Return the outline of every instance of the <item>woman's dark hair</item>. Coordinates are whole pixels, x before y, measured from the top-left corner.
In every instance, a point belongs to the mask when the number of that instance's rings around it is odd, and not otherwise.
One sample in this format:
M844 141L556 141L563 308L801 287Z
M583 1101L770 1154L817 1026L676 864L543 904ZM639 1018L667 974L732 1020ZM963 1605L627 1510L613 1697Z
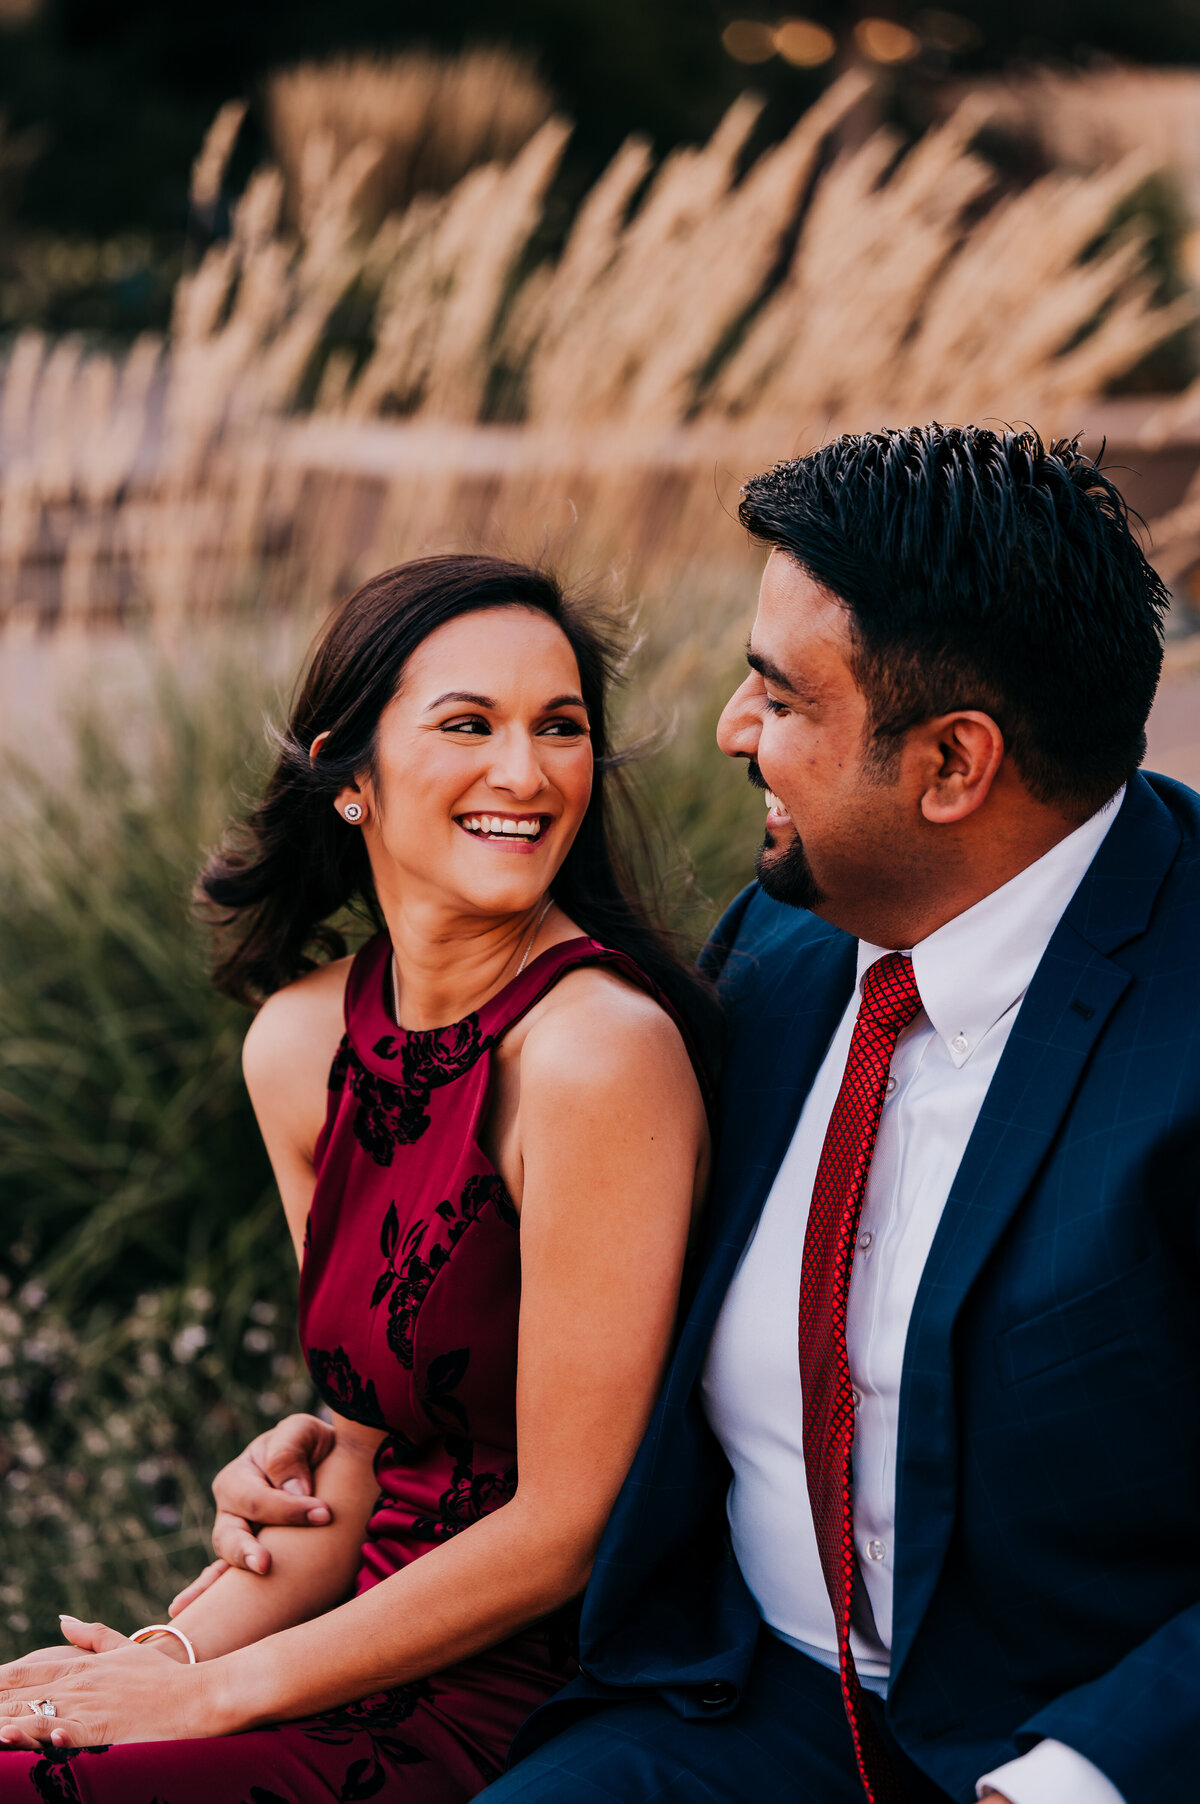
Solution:
M613 828L611 787L620 774L609 744L606 699L617 669L617 648L599 620L566 599L555 578L543 571L488 556L442 555L413 561L375 576L337 608L317 643L280 740L278 760L259 804L210 859L199 880L199 898L218 934L219 956L213 974L218 989L252 1007L319 961L316 955L343 956L347 945L331 918L348 908L361 907L378 930L385 928L362 835L344 823L331 802L344 786L375 765L377 727L413 652L438 627L470 613L501 607L535 610L560 627L576 658L595 758L594 787L579 830L550 888L555 900L584 933L631 957L681 1016L706 1063L715 1044L717 1004L707 984L674 952L668 934L638 895ZM308 750L319 734L329 734L318 758Z
M867 699L878 762L886 768L904 732L921 721L959 707L977 707L996 719L1019 774L1032 795L1082 820L1116 792L1145 756L1145 727L1162 663L1162 616L1170 598L1132 533L1127 506L1115 485L1071 438L1045 444L1033 430L931 425L841 437L813 453L754 477L743 489L739 517L755 536L793 557L848 610L857 682Z

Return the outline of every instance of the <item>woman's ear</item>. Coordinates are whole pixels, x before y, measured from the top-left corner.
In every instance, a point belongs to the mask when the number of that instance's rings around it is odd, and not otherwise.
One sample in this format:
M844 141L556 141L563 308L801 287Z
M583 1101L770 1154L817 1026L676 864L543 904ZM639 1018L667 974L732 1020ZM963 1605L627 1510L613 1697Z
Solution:
M357 784L351 783L343 787L334 799L334 805L340 815L351 825L362 826L366 821L368 810L365 797ZM325 730L314 739L309 750L310 762L315 762L329 736L329 730Z

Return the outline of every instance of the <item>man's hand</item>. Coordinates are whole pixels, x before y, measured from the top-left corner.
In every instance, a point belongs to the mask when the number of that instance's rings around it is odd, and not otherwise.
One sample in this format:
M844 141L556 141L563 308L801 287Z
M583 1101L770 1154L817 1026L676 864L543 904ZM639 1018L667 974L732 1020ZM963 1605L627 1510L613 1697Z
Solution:
M333 1520L331 1507L313 1496L313 1471L332 1451L337 1441L334 1428L314 1417L296 1413L256 1438L244 1451L218 1473L212 1485L217 1509L212 1541L218 1558L170 1602L168 1613L173 1618L204 1591L231 1565L263 1576L270 1570L270 1552L254 1538L258 1526L322 1526Z

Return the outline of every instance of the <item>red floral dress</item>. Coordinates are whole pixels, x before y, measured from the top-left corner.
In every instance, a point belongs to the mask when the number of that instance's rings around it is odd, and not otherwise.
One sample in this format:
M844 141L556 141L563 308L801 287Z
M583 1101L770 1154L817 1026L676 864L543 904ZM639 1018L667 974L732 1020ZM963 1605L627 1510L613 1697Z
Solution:
M381 934L353 962L346 990L346 1032L331 1068L328 1114L315 1151L316 1186L308 1225L300 1287L300 1335L314 1383L334 1411L387 1433L375 1460L379 1491L362 1550L356 1592L377 1584L510 1499L516 1487L515 1393L520 1282L519 1223L502 1180L479 1143L497 1046L507 1031L570 969L603 963L647 989L647 981L629 960L584 937L564 942L539 957L476 1013L449 1027L420 1033L398 1029L388 1009L391 942ZM0 1756L0 1801L62 1800L92 1804L340 1804L377 1797L409 1804L462 1804L497 1776L520 1721L573 1673L573 1610L568 1609L454 1667L319 1716L219 1739L134 1744Z

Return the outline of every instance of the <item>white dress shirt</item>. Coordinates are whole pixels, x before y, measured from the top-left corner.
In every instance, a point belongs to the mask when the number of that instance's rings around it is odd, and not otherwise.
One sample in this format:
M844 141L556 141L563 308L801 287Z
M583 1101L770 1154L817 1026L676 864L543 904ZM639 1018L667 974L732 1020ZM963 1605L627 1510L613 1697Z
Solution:
M1003 886L917 944L910 953L923 1008L897 1041L861 1213L848 1301L846 1344L857 1407L853 1460L854 1527L862 1576L874 1619L851 1630L851 1647L863 1685L886 1694L892 1634L896 1473L900 1379L908 1325L923 1269L954 1177L1028 985L1072 896L1116 815L1123 789L1106 807ZM702 1379L706 1413L734 1469L727 1504L734 1553L765 1622L779 1636L834 1671L838 1665L836 1632L811 1518L802 1445L803 1409L796 1336L799 1286L808 1212L824 1138L846 1063L865 972L886 950L859 942L858 982L821 1064L755 1230L746 1247L716 1325ZM1058 1742L1043 1741L1029 1753L979 1780L980 1796L994 1788L1018 1804L1123 1804L1119 1793L1093 1763Z

